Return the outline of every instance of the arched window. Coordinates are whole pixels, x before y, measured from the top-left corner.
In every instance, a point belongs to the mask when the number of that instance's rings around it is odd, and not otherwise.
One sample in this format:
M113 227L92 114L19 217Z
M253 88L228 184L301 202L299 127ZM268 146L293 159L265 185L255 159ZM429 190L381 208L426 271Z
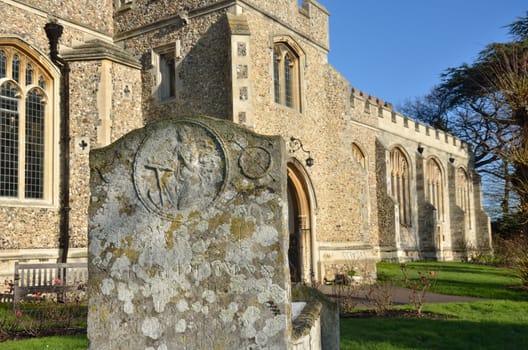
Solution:
M360 166L364 169L366 168L366 159L364 154L360 147L355 143L352 143L352 153L354 158Z
M426 198L433 206L436 210L436 217L437 221L443 221L445 209L444 208L444 193L443 176L442 171L437 161L433 159L429 159L427 162L426 175L426 187L425 192Z
M394 148L390 153L390 163L391 185L391 193L393 197L397 202L399 206L400 223L407 226L411 226L411 212L410 189L410 174L409 163L403 152L398 148Z
M470 216L469 214L470 210L470 206L469 183L468 176L466 172L463 168L458 168L456 176L456 205L466 213L466 219L469 225L471 225Z
M20 92L14 83L8 81L0 86L0 125L1 129L0 136L0 196L13 197L18 196L19 160L19 154L20 112Z
M288 44L280 42L275 45L273 52L273 58L274 100L275 102L291 108L300 109L299 66L299 57Z
M8 203L29 200L49 200L51 195L52 142L53 130L53 117L49 102L53 92L45 90L53 86L53 79L47 70L40 64L41 60L33 57L20 47L9 44L3 44L0 40L0 203Z

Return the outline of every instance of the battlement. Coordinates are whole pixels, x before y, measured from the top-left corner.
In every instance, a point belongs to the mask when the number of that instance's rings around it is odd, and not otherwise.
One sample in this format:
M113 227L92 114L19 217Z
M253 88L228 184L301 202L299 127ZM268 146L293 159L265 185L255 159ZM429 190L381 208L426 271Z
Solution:
M453 154L466 157L470 151L470 147L467 143L452 135L444 131L432 127L401 114L395 111L392 104L353 87L351 90L350 101L351 108L357 109L362 108L362 112L377 117L377 126L382 130L415 140L425 145L433 147L441 148Z

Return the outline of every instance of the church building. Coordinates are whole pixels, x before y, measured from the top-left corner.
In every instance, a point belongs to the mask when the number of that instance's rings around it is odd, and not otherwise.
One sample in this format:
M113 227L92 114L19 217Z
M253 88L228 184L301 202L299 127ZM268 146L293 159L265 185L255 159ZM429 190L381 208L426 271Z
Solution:
M205 115L231 121L261 134L282 136L287 146L288 206L290 242L289 263L292 281L324 283L352 270L362 279L371 281L375 276L375 263L381 260L400 261L431 259L444 261L465 259L476 251L491 251L490 221L483 209L480 178L473 168L471 147L453 136L396 113L391 104L356 89L329 64L329 12L314 0L251 0L0 0L3 19L0 29L0 278L12 279L14 262L86 261L90 171L89 150L106 146L129 132L163 117ZM368 55L368 49L357 53Z

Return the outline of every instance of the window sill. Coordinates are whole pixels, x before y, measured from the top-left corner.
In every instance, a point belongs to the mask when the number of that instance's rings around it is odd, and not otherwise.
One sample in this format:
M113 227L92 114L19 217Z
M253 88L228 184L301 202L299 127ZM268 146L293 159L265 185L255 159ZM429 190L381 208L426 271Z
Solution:
M132 2L130 1L120 6L119 9L116 10L115 15L119 15L129 11L131 8L131 6Z
M25 200L0 198L0 208L4 207L21 208L33 208L52 209L56 209L59 207L51 201L47 200Z
M156 101L157 104L162 105L173 103L177 101L177 99L174 95L174 97L170 97L162 99L159 99L159 97Z
M299 108L295 107L289 107L285 105L280 103L274 102L275 106L284 110L300 114L302 114L302 112Z

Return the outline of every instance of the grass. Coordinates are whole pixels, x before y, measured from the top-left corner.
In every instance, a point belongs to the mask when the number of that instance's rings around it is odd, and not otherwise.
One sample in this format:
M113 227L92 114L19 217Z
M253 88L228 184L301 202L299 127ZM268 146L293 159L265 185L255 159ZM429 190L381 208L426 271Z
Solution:
M14 341L9 341L0 343L0 349L5 350L35 350L39 349L68 350L86 350L88 346L88 341L85 335L80 335L78 336L61 336L37 338Z
M435 271L436 284L434 291L439 293L479 297L489 299L503 299L468 303L424 304L424 312L446 315L446 319L410 318L351 318L341 319L341 350L364 349L382 350L441 349L502 349L524 349L528 343L528 293L517 288L521 283L512 270L487 266L459 263L414 262L407 265L411 278L418 276L418 271L424 272ZM64 349L86 349L88 342L85 335L75 336L48 337L6 342L0 343L0 350ZM378 263L378 272L393 280L398 285L403 285L400 265L395 263ZM9 312L8 316L12 318L12 311L0 309L0 320Z
M468 303L424 304L424 311L449 316L444 319L412 318L350 318L341 320L341 349L346 350L363 349L390 350L433 349L470 349L474 350L485 349L525 349L528 341L528 293L518 288L522 284L513 271L509 269L463 263L413 262L406 265L411 278L418 278L418 270L428 276L428 271L434 271L437 280L433 292L445 294L479 297L493 300ZM405 286L399 263L378 263L378 275L392 280L395 285Z
M484 302L468 303L429 304L424 305L424 311L447 315L451 317L447 319L389 318L357 318L341 319L341 349L346 350L364 349L389 350L432 349L469 349L476 350L483 349L490 350L525 349L528 342L528 302L498 301L482 301Z
M490 266L464 263L440 262L412 262L406 264L411 278L418 276L417 271L423 272L434 271L437 281L434 288L430 291L443 294L467 296L477 297L491 299L496 299L520 301L528 301L528 293L520 289L521 282L513 270L509 269ZM383 274L387 278L392 279L395 285L404 286L402 272L398 263L378 263L378 278Z

